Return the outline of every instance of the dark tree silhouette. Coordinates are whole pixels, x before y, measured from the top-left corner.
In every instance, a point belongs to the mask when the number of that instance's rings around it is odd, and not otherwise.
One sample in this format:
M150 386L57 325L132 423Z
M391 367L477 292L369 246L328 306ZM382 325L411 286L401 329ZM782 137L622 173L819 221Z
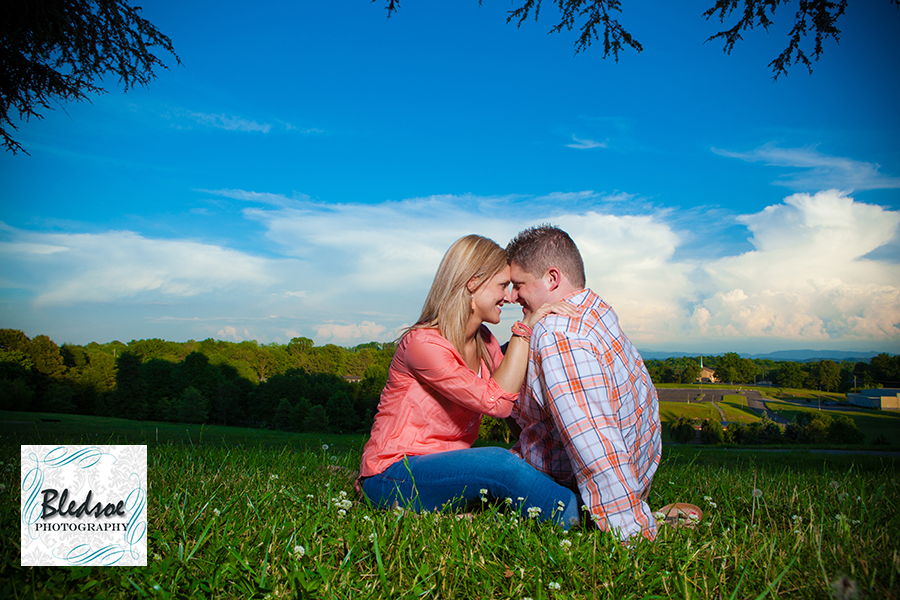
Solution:
M167 68L152 50L158 47L171 54L181 63L172 46L171 40L139 15L140 7L130 7L125 0L11 0L3 3L3 16L0 20L0 134L8 151L16 152L24 149L10 134L19 127L11 119L13 111L25 122L31 117L41 118L40 109L51 109L51 102L87 99L87 94L106 92L98 83L106 73L116 75L126 90L138 84L145 86L155 77L154 67Z
M824 50L823 42L829 38L839 41L840 31L837 26L838 19L844 15L849 0L715 0L715 4L702 14L708 20L716 16L722 24L737 11L741 16L733 26L710 36L706 41L724 40L724 52L729 55L737 42L743 39L742 32L759 27L769 31L775 11L781 6L798 4L790 34L788 45L768 66L772 69L774 80L787 73L789 66L801 63L812 73L812 62L818 60ZM605 59L611 55L618 62L619 53L628 46L639 53L644 47L622 25L615 14L622 12L622 0L547 0L557 7L561 20L551 28L550 33L570 31L577 26L580 32L575 44L576 54L589 48L593 42L602 40ZM507 22L515 22L520 27L531 15L537 21L540 14L543 0L519 0L508 13ZM399 10L400 0L385 0L388 17ZM814 40L813 50L805 49L801 43L811 36ZM888 0L899 7L900 0Z

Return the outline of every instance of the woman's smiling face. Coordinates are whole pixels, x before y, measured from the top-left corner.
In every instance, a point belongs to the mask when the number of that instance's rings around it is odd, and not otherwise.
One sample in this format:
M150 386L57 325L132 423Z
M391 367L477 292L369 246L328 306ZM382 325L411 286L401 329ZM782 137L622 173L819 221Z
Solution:
M482 322L499 323L503 304L511 302L509 294L510 268L506 266L473 293L472 301L473 315Z

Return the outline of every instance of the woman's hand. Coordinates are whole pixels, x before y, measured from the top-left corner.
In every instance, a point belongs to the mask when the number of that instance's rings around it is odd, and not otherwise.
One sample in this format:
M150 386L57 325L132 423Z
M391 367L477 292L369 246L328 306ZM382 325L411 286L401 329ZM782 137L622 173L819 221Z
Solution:
M563 301L553 303L545 303L535 311L528 315L523 322L527 327L532 328L545 316L549 314L556 314L571 317L577 316L579 312L577 308L573 305Z

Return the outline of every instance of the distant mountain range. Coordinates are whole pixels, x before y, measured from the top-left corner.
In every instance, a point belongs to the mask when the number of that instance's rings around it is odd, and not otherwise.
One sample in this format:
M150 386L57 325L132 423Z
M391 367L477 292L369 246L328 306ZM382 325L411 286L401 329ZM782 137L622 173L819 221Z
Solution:
M787 350L761 354L752 354L740 353L742 358L767 359L778 361L791 361L804 362L820 360L852 360L867 361L881 352L863 352L832 350ZM641 356L647 360L663 360L667 358L675 358L687 356L698 356L698 353L671 352L657 351L640 351Z

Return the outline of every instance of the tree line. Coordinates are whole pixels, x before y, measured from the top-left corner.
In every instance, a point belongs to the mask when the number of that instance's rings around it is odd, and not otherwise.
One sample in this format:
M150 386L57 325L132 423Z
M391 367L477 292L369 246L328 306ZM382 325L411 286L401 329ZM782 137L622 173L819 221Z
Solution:
M738 353L730 352L720 356L703 356L703 366L715 370L715 377L718 382L733 384L744 384L771 383L777 386L798 389L815 389L824 391L845 393L854 389L863 389L879 387L900 387L900 356L882 353L874 357L868 362L846 360L842 361L822 360L804 363L793 361L776 361L769 359L742 358ZM657 383L695 383L700 378L700 357L680 357L661 360L650 360L644 361L652 380Z
M59 346L43 334L30 339L20 330L4 329L0 331L0 409L84 414L134 419L263 427L294 431L356 432L369 430L394 352L394 345L373 342L346 349L332 344L317 346L308 338L293 338L289 344L260 344L254 341L232 342L214 340L174 342L157 339Z
M59 346L44 334L29 339L21 330L0 329L0 409L123 417L131 419L265 427L293 431L364 432L370 429L396 345L372 342L349 348L328 344L316 347L310 338L296 337L287 344L260 344L256 341L232 342L213 340L174 342L157 339ZM900 387L900 357L881 353L868 363L830 360L807 363L742 358L734 352L718 356L703 356L704 365L714 369L718 378L729 383L751 383L768 380L784 387L847 391L855 387ZM693 383L700 376L699 356L645 361L654 383Z

